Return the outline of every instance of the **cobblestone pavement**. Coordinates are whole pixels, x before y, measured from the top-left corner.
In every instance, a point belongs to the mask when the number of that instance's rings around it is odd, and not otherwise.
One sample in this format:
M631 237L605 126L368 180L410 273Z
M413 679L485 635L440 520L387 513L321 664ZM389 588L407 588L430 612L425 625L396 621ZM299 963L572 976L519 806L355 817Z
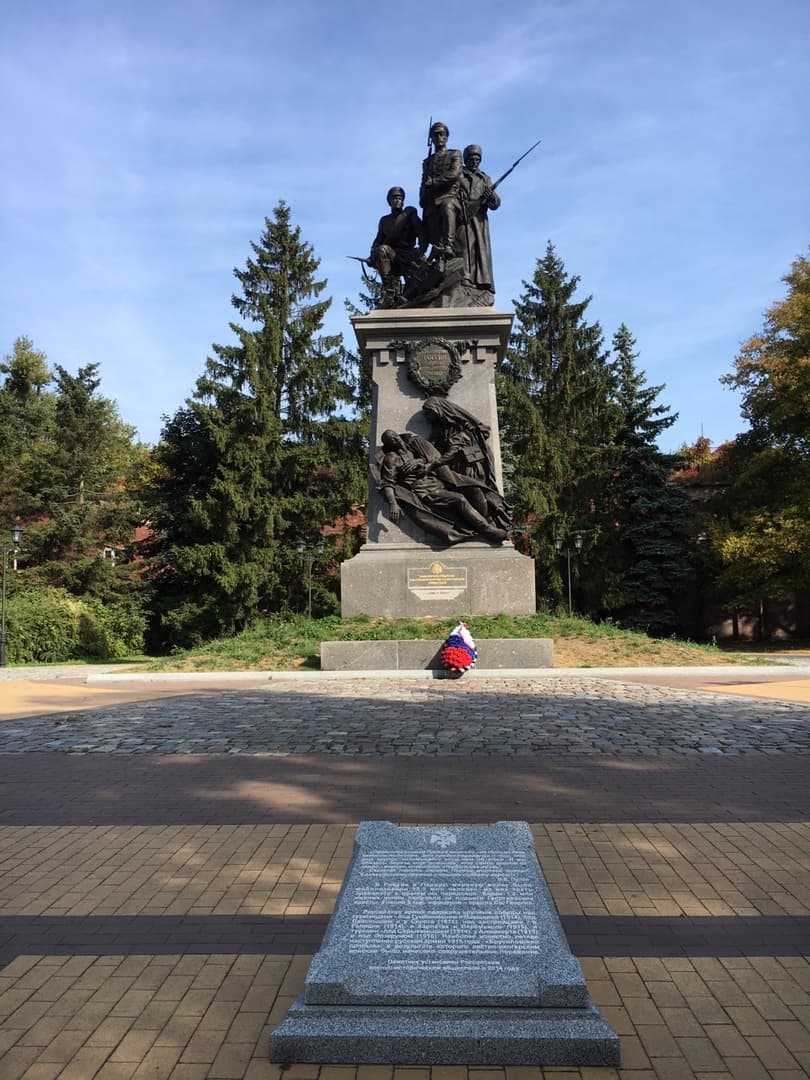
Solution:
M733 695L580 677L509 680L492 677L466 681L437 681L425 684L408 680L333 680L282 683L249 689L209 691L3 722L0 728L0 753L15 754L33 751L128 754L266 753L281 755L310 753L342 755L441 755L464 754L531 755L540 752L614 755L810 753L810 705L793 702L743 699Z

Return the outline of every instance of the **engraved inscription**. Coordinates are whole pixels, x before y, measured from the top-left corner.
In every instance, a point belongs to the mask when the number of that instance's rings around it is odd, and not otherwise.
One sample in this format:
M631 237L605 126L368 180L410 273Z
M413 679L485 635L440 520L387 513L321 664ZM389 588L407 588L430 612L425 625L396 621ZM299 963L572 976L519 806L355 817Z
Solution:
M375 850L362 853L358 872L363 876L395 875L409 878L419 874L429 876L444 875L451 876L458 875L491 877L496 878L502 875L528 874L530 867L528 854L521 851L488 851L484 853L472 851L456 851L404 850L398 851Z
M536 917L530 912L467 911L463 915L430 910L423 912L399 912L394 920L386 911L353 914L349 944L349 953L380 953L384 954L425 953L432 955L439 953L473 953L477 955L529 954L536 955L540 953Z
M467 567L450 568L435 560L428 568L407 568L407 588L421 599L453 599L462 593L467 587Z
M540 942L527 854L520 851L484 852L436 850L372 851L363 853L358 865L359 879L354 894L348 948L351 954L375 954L378 958L375 969L405 968L409 970L514 970L503 960L508 956L540 954Z
M431 380L442 380L447 378L450 369L451 357L447 349L434 347L422 349L419 354L419 360L420 370L424 378Z

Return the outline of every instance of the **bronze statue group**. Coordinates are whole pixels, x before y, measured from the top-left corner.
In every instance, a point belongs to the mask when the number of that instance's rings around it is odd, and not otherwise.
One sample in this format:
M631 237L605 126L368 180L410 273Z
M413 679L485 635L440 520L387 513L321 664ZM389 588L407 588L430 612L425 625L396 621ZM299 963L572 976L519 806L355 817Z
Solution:
M449 130L443 122L438 121L430 126L431 151L423 161L419 198L422 217L415 207L406 205L404 188L395 186L386 193L390 212L381 218L367 263L378 270L382 279L381 307L428 306L442 296L452 294L451 306L490 306L495 303L488 212L500 207L500 199L489 176L480 169L482 155L481 146L472 143L462 152L448 147Z

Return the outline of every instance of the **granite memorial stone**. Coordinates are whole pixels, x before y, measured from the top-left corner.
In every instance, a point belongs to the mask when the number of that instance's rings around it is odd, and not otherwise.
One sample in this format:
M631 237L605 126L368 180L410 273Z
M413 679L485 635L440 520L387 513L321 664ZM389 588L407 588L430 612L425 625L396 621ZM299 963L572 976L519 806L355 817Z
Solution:
M352 859L321 949L311 963L303 991L270 1039L270 1060L281 1062L452 1064L618 1065L618 1038L589 999L579 964L570 951L535 854L530 830L524 822L500 822L488 827L399 827L387 822L367 822L359 827Z

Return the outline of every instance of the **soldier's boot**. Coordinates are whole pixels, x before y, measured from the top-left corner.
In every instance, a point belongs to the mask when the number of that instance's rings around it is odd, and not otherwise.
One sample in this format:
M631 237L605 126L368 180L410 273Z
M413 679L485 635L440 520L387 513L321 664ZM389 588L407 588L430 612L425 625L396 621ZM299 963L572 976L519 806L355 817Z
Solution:
M504 529L498 527L468 504L467 510L463 515L464 520L475 527L480 534L486 539L493 543L503 543L508 537L509 533Z

